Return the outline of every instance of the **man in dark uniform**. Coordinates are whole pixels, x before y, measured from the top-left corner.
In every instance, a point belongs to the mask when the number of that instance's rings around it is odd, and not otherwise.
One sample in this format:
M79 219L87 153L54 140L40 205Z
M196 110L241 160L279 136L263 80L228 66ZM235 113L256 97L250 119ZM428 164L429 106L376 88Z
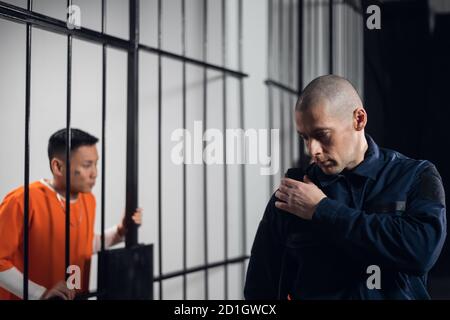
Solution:
M364 131L367 121L367 114L355 89L346 79L333 75L326 75L313 80L303 91L295 107L295 118L299 134L303 138L312 162L306 170L290 169L269 202L259 226L251 252L244 293L245 299L430 299L427 289L427 274L439 257L446 235L446 219L445 198L441 178L434 165L428 161L411 159L395 151L380 148Z

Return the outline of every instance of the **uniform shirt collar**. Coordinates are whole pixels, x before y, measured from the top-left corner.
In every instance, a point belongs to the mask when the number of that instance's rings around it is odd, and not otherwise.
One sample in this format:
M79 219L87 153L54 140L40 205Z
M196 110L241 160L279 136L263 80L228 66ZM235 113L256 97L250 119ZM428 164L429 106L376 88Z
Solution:
M352 170L334 175L328 175L324 174L320 168L316 165L314 163L309 166L306 170L307 175L311 178L315 177L315 182L319 183L323 187L329 185L333 183L343 175L349 174L353 174L375 180L383 164L381 157L380 151L378 146L370 136L367 134L365 135L368 145L368 147L363 160L359 165Z

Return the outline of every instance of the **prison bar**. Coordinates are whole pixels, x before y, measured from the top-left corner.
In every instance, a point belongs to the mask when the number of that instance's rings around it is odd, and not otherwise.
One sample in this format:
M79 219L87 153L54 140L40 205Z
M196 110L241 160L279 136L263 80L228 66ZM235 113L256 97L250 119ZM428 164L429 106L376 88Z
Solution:
M139 48L145 51L150 52L156 53L160 54L165 57L187 62L187 63L201 67L206 67L206 68L220 72L224 72L231 76L238 78L244 78L249 76L243 72L230 69L201 60L198 60L181 55L173 53L160 49L154 48L148 45L140 44Z
M203 223L204 231L203 229L204 244L203 242L204 256L204 261L205 265L208 265L208 200L207 177L207 168L204 162L202 166L203 170L203 214L204 218ZM208 29L207 25L208 19L208 13L207 0L203 0L203 61L206 62L207 61L208 33ZM203 70L203 121L204 129L206 130L208 126L207 123L207 69L205 66ZM204 292L205 300L209 300L209 278L208 269L204 269ZM203 150L205 150L206 145L206 141L203 141Z
M130 41L126 40L87 28L75 29L68 29L66 22L60 20L27 10L23 8L0 1L0 17L20 23L28 23L35 27L45 30L62 34L67 35L69 34L78 39L84 40L96 43L101 43L114 48L124 50L134 50L133 45ZM138 46L140 50L157 54L172 59L203 67L221 72L225 72L231 76L238 78L243 77L248 77L248 74L209 63L170 52L140 43Z
M66 173L65 208L66 217L65 218L65 268L64 272L66 281L68 277L67 271L70 265L70 213L71 194L70 190L71 184L71 178L70 174L71 170L71 161L70 157L71 147L71 93L72 85L71 87L72 63L72 35L68 33L67 38L67 84L66 99L67 97L66 106ZM69 8L72 4L72 0L67 0L67 5Z
M293 0L289 0L288 13L289 14L288 19L288 23L289 27L288 32L288 57L286 66L287 68L288 82L291 87L293 86L293 70L292 66L294 66L293 55L294 51L293 42L293 22L294 18L293 15L294 13ZM294 139L294 134L295 132L293 126L293 119L289 116L289 167L292 167L294 163L294 145L293 147ZM288 95L288 105L289 115L293 113L293 99L292 95Z
M183 241L183 271L186 272L187 268L187 183L186 164L183 160L182 176L183 174ZM186 109L187 105L186 88L187 77L186 74L186 63L184 60L182 63L182 115L183 129L186 129L187 125L187 118ZM186 55L186 0L181 0L181 9L182 31L181 35L182 47L182 54L184 58ZM182 276L183 286L183 300L186 300L187 296L187 276L185 272ZM183 139L183 150L186 150L186 141L187 140Z
M162 275L163 266L162 263L162 188L162 158L161 154L162 148L162 66L161 55L158 55L158 264L159 268L158 272L160 278ZM161 49L162 45L162 1L158 0L158 18L157 22L158 24L157 28L158 36L158 49ZM162 300L163 298L163 285L161 282L159 285L159 299Z
M106 106L106 70L107 64L106 45L102 43L102 134L101 132L102 140L102 146L101 144L102 152L102 157L101 162L102 166L101 179L101 251L103 252L105 249L105 196L106 178L105 174L106 168ZM102 26L101 30L103 35L106 31L106 0L102 0L101 8L102 12L102 20L101 22Z
M278 56L278 73L277 77L280 83L285 83L285 79L283 77L284 73L283 62L283 56L282 52L284 52L284 41L283 37L284 25L283 13L284 9L283 0L278 0L278 30L279 46L280 50ZM284 110L285 106L284 91L280 90L278 98L279 108L280 115L279 116L280 121L279 125L280 129L280 139L281 143L280 154L280 168L282 173L286 172L285 171L285 122Z
M246 172L245 161L241 166L241 175L242 177L241 182L242 198L241 202L242 210L242 224L241 228L242 236L242 254L245 255L247 254L247 232L246 209ZM243 70L243 4L242 0L238 0L238 70ZM245 131L245 120L244 97L244 85L243 78L239 78L239 83L240 127ZM242 263L242 287L244 287L245 281L245 259Z
M273 79L273 18L273 0L268 0L268 54L267 73L269 79ZM270 132L273 128L273 90L272 85L267 82L271 81L273 80L266 80L265 83L268 87L268 125ZM271 195L273 191L274 183L274 176L270 174L269 179L269 195ZM272 139L269 139L269 150L272 150Z
M154 282L161 282L164 280L181 276L185 274L189 274L194 273L201 271L226 265L238 263L242 263L242 264L250 257L246 255L244 255L235 258L203 265L189 268L185 270L177 271L169 273L162 275L159 277L154 278Z
M24 175L24 236L23 240L24 260L23 272L24 276L23 281L23 299L28 300L29 263L29 186L30 164L30 131L30 106L31 84L31 50L32 30L31 25L27 22L26 35L26 83L25 106L25 134ZM27 9L31 11L32 9L32 0L27 0Z
M333 60L334 56L334 51L333 44L334 46L333 39L334 21L333 17L334 13L333 6L333 0L329 0L329 50L329 74L333 74L334 72Z
M138 201L138 140L139 136L138 127L138 104L139 56L138 48L139 38L139 0L130 0L130 8L129 12L130 16L130 41L133 45L133 50L128 51L128 63L127 104L127 144L126 167L126 217L127 231L125 241L126 247L130 248L138 244L138 237L137 226L131 218L137 207Z
M298 0L298 9L297 7L298 13L297 25L298 31L297 38L298 46L298 55L297 59L298 63L297 70L297 77L298 81L297 88L299 95L303 88L303 71L304 73L303 64L303 25L304 19L303 15L304 11L304 0ZM304 152L304 143L303 139L298 139L299 157L298 166L301 167L306 160Z
M223 166L224 184L224 191L223 195L224 199L224 259L226 262L228 259L228 174L226 162L227 146L227 138L224 134L223 153L223 162L225 165ZM227 16L226 5L225 0L221 0L222 16L222 24L221 28L222 38L222 64L225 68L227 64L227 43L226 22ZM223 110L222 117L222 121L223 130L225 131L227 127L227 74L223 71L222 78L222 106ZM228 301L228 264L224 264L224 299Z

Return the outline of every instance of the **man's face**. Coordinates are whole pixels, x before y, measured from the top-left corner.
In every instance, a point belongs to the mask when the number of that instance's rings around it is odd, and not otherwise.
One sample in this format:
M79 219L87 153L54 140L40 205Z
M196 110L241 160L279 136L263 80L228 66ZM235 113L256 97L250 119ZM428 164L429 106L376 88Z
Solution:
M319 103L318 105L301 112L295 112L295 118L298 132L304 140L308 152L312 159L321 169L326 174L338 174L351 163L355 160L357 137L356 131L353 127L353 123L350 115L348 120L343 120L342 117L333 116L328 112L326 103Z
M71 192L73 193L84 192L82 193L90 192L94 186L96 181L97 175L97 163L99 158L97 149L95 145L90 146L82 146L72 151L71 156ZM64 172L64 178L65 176L65 170Z

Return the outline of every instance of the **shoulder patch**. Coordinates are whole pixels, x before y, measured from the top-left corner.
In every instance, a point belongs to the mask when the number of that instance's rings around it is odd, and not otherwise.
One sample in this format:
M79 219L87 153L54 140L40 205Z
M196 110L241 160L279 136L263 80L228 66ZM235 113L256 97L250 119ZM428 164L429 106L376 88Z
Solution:
M441 178L435 166L431 166L426 169L420 174L420 178L419 197L428 200L438 202L445 207L445 192L443 187Z

